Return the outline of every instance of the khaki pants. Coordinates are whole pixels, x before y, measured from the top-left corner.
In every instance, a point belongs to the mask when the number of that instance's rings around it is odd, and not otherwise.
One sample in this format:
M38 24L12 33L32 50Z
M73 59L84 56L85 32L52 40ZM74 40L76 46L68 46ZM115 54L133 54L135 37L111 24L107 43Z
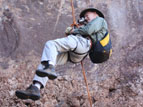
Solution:
M91 44L89 39L85 38L84 38L81 36L75 35L77 36L71 35L68 36L63 38L62 38L54 40L47 41L43 50L42 57L41 56L41 61L51 61L49 62L55 66L58 65L66 64L65 63L70 60L69 59L69 57L71 61L76 63L81 61L85 56L87 56L89 49L90 51L90 46ZM33 80L33 81L37 81L39 82L44 86L45 86L48 80L48 77L40 77L36 75L35 76Z

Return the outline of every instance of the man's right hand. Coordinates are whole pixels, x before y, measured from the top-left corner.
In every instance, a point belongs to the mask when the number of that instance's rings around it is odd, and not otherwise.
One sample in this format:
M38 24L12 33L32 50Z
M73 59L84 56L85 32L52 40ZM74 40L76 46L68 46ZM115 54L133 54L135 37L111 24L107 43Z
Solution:
M65 34L68 35L70 34L73 28L74 27L67 27L65 31Z

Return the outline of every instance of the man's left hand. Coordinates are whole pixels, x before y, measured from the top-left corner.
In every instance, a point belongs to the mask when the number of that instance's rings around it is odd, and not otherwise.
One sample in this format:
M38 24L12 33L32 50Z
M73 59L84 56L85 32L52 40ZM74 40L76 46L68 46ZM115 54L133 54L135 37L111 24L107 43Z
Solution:
M67 35L71 34L71 32L73 28L74 27L67 27L65 31L65 32Z

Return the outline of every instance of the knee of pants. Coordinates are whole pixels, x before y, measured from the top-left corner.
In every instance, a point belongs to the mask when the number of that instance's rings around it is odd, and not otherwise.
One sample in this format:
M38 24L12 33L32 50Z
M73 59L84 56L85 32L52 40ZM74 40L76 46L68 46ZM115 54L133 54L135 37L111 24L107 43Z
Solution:
M45 43L45 47L48 47L53 45L55 43L51 40L50 40Z

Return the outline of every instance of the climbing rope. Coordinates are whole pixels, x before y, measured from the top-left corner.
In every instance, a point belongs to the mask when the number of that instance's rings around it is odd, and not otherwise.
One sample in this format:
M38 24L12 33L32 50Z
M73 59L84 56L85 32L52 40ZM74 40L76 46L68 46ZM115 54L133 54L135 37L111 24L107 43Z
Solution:
M84 68L83 63L83 61L81 61L82 71L85 82L88 95L88 98L90 103L90 107L92 107L92 101L90 93L88 86L88 83L86 77ZM70 26L75 27L73 26L78 27L78 24L76 22L74 9L73 0L71 0L72 14L73 20L73 24Z
M76 22L75 13L74 9L73 0L71 0L72 13L73 20L73 24L70 26L75 27L73 26L78 27L78 24Z
M85 82L88 95L88 98L90 103L90 107L92 107L92 101L90 93L88 86L88 83L86 77L84 68L83 63L81 60L82 71L84 78Z

